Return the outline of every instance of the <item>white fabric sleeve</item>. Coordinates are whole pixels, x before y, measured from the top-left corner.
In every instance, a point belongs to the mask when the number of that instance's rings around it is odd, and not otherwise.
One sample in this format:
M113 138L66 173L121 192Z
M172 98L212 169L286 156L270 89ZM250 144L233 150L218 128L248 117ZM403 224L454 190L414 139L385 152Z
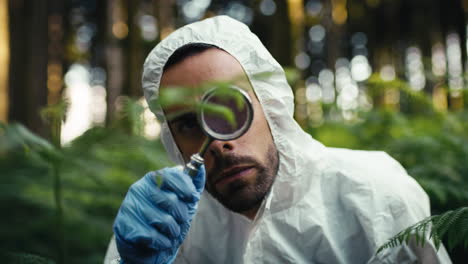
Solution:
M430 216L430 205L428 196L414 178L408 175L405 169L394 159L387 154L383 154L389 165L393 166L394 176L395 180L400 173L402 179L397 185L393 186L394 190L392 196L388 196L385 200L383 208L388 208L391 213L381 214L382 218L377 223L377 230L389 237L382 240L383 236L378 240L378 246L386 242L388 238L392 237L399 232L425 218ZM424 246L418 245L413 237L408 243L392 248L386 249L371 258L367 264L384 263L411 263L434 264L448 264L452 263L449 256L442 244L437 252L431 240L426 239ZM386 184L385 188L393 188Z
M103 264L119 264L120 262L120 256L117 249L115 240L115 236L113 235L109 243L104 260Z
M189 264L190 262L187 257L184 253L184 244L182 244L179 248L177 255L173 263L174 264Z

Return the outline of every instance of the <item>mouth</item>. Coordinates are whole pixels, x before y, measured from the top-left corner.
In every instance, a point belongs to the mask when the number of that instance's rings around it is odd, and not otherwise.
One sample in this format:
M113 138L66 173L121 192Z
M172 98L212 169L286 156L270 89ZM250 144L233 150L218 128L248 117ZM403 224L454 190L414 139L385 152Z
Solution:
M216 186L220 185L224 185L228 183L236 180L246 176L250 174L255 170L255 166L233 166L228 168L227 168L221 172L219 177L218 178L214 183Z

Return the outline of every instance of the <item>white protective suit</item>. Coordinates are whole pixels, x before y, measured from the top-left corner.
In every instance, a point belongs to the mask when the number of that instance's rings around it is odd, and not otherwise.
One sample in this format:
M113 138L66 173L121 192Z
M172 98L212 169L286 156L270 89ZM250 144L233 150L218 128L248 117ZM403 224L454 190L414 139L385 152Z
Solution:
M422 254L429 260L421 263L451 263L443 246L437 254L430 243L418 251L407 245L384 251L375 257L376 249L401 230L430 215L428 196L399 163L383 152L349 150L345 149L327 148L303 131L293 118L294 100L292 91L286 80L283 69L246 25L226 16L218 16L182 27L163 40L151 51L144 65L143 88L147 100L157 98L163 67L175 50L189 43L205 43L214 45L228 52L239 61L248 77L266 116L280 157L280 164L278 174L270 192L266 198L254 221L226 209L205 191L202 196L189 233L180 249L175 263L377 263L416 263L418 254ZM171 158L179 164L183 162L160 108L153 109L162 124L161 138ZM105 264L118 255L113 239L108 249ZM264 72L273 73L266 79L251 77Z

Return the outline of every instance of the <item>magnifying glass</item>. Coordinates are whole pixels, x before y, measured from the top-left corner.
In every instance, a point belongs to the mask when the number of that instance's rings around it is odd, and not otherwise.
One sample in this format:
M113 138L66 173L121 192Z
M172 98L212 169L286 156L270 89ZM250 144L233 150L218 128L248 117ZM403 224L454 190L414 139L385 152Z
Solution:
M198 114L198 121L203 131L207 137L198 153L192 155L190 162L185 165L184 172L193 177L197 174L200 167L204 162L203 156L213 140L227 141L236 139L243 135L250 127L253 119L253 111L252 102L248 94L243 90L234 85L227 88L213 88L205 93L201 100L201 105Z

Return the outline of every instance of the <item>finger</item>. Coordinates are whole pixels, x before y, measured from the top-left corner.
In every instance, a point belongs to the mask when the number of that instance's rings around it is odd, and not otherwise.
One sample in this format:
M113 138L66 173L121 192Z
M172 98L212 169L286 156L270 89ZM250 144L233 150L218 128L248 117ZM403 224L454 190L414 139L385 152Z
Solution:
M151 249L154 250L164 250L172 247L172 241L162 234L157 230L150 226L146 224L140 224L134 221L121 221L117 219L114 225L114 232L116 236L116 241L120 252L120 248L127 251L138 250L138 249L145 250Z
M145 222L151 226L155 228L161 233L168 237L168 238L173 239L180 237L180 229L179 225L172 216L168 214L168 213L158 209L153 210L148 210L144 212Z
M119 254L121 258L121 263L133 263L137 264L142 263L155 263L154 261L155 257L154 256L155 250L149 247L143 247L134 245L126 241L120 237L117 233L115 228L114 231L116 240L116 244Z
M130 189L122 205L119 213L121 213L129 218L129 222L133 221L137 225L143 225L148 224L159 230L163 234L171 238L179 237L180 231L179 225L169 213L154 205L151 198L153 194L163 193L163 191L155 188L147 187L146 185L134 184ZM153 189L152 194L148 195L149 189Z
M184 173L182 169L174 167L176 168L167 168L160 171L156 172L157 175L162 175L163 177L161 188L162 190L166 190L174 192L179 198L185 201L191 202L195 199L196 195L196 189L191 179L191 177Z
M157 207L173 216L175 220L179 223L185 222L189 218L189 214L188 209L186 203L181 201L177 196L177 195L171 192L161 190L153 193L150 197L151 202Z

